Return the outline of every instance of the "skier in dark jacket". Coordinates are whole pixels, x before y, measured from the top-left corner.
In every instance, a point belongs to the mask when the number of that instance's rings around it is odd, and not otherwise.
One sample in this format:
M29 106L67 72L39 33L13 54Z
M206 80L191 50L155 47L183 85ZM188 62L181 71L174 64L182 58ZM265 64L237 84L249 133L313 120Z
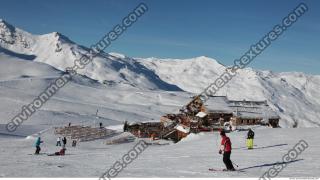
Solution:
M64 149L67 143L67 141L66 137L63 137L62 141L63 143L63 147Z
M250 128L247 134L247 141L246 142L248 150L249 149L253 149L253 143L254 135L255 135L252 129Z
M72 142L72 147L76 147L77 142L78 141L74 139Z
M128 130L128 126L129 126L127 121L125 121L124 124L123 128L123 132L127 132Z
M219 151L219 154L222 154L223 152L223 161L226 167L226 171L235 171L235 168L234 168L231 160L230 159L232 147L232 144L230 138L226 136L225 132L226 131L222 130L220 132L221 139L222 137L221 143L221 147Z
M41 142L41 137L38 137L36 140L34 146L35 144L36 149L35 153L37 156L40 152L41 151L40 144L44 142L42 140Z

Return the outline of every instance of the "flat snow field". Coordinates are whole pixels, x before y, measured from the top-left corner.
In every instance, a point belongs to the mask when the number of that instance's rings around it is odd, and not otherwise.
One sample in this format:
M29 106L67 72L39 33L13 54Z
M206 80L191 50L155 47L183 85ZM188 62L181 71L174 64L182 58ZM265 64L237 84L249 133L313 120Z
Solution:
M224 168L222 161L222 156L218 154L218 147L220 139L217 132L201 133L196 135L192 134L177 144L163 145L151 145L144 151L130 164L122 171L118 175L118 177L259 177L276 163L282 160L282 156L286 154L297 143L303 139L308 143L309 147L298 156L295 161L288 163L285 169L279 173L279 177L320 177L320 166L319 162L320 156L320 143L318 139L320 128L276 129L260 128L255 130L256 136L254 150L246 150L245 145L246 131L228 133L232 141L233 147L231 159L238 165L242 172L214 172L208 171L208 168L213 168L220 169ZM70 147L70 142L68 142L67 151L65 156L30 155L35 151L33 146L34 139L17 137L0 136L0 177L98 177L110 167L133 147L139 141L116 145L105 145L105 140L100 140L89 142L80 142L76 148ZM55 145L55 138L51 129L42 135L44 142L42 146L42 152L47 153L52 153L59 150Z

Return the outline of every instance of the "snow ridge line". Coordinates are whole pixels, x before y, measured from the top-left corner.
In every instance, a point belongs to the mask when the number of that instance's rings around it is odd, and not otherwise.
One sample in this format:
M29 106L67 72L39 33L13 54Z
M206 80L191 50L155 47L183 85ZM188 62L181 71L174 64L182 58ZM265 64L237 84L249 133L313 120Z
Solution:
M215 82L211 84L201 93L192 100L193 102L199 96L203 102L208 101L209 97L215 94L223 87L231 81L234 76L236 76L237 71L246 67L259 55L270 46L272 42L278 39L281 35L284 32L298 20L302 15L308 11L308 7L305 3L301 3L282 20L282 24L278 24L262 38L256 43L250 46L249 50L243 55L239 59L235 59L232 67L227 68L225 72L220 75L215 81Z
M29 118L49 100L54 95L63 87L69 82L70 82L73 76L77 75L77 70L83 69L92 62L93 58L97 56L105 50L112 42L116 40L130 27L136 22L137 22L138 18L148 11L148 6L144 3L140 3L135 9L122 19L122 24L114 26L114 28L110 31L100 40L95 44L91 46L91 49L81 56L80 59L75 59L73 67L67 67L66 70L67 73L59 77L53 82L29 104L23 106L21 111L8 122L5 129L9 132L13 132L25 121Z

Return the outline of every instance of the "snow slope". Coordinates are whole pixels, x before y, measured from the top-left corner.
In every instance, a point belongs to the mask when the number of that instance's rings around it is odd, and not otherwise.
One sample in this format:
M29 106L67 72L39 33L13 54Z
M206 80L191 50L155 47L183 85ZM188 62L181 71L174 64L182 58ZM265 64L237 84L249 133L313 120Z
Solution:
M121 124L125 121L143 121L158 120L160 116L168 112L178 111L181 103L186 103L190 94L183 92L175 92L142 90L132 87L112 87L106 86L84 76L75 76L74 78L55 95L40 109L30 118L22 123L22 126L12 135L29 135L35 133L35 131L61 125L70 122L77 124L92 125L102 122L106 125L117 125ZM6 54L0 53L0 103L0 118L0 134L10 134L5 129L5 124L9 122L13 117L21 111L22 106L26 105L31 102L54 80L60 76L63 72L45 64L10 56ZM41 128L28 128L31 126L41 126ZM98 109L98 116L95 115Z
M191 135L177 144L165 145L151 145L144 151L117 176L120 177L184 177L188 178L197 177L253 177L258 178L276 163L282 161L282 157L302 139L308 143L309 147L294 160L289 162L282 172L280 172L278 177L320 177L318 158L320 158L319 153L320 145L317 137L319 128L315 128L259 129L255 130L256 137L254 143L254 149L249 151L245 147L245 131L228 134L233 144L233 151L231 157L232 161L238 165L243 172L211 172L207 170L210 168L223 169L224 165L222 161L222 156L218 154L219 144L220 139L217 132L211 133L203 133L196 135ZM85 177L98 178L118 160L132 148L137 142L128 143L117 145L105 145L105 140L99 140L91 142L80 142L77 147L73 149L68 143L65 157L55 157L43 155L38 156L30 155L34 150L33 144L34 138L25 139L17 138L13 139L3 138L0 137L1 148L0 163L0 177ZM52 153L60 150L55 145L56 138L52 136L53 131L47 131L42 136L44 143L42 146L42 153Z

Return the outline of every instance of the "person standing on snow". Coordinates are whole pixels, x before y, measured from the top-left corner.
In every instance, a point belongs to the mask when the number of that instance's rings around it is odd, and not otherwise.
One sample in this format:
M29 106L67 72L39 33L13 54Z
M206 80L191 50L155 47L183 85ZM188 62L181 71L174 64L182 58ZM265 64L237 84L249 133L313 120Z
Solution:
M35 153L37 156L40 152L41 151L40 144L44 142L40 140L42 139L39 137L38 137L35 142L35 145L36 149Z
M248 149L253 149L253 145L254 133L252 129L250 128L247 134L247 138L246 143Z
M66 146L67 141L66 137L63 137L62 141L63 143L63 148L67 147Z
M76 147L77 141L75 138L72 142L72 147Z
M61 137L58 137L57 140L56 146L61 146Z
M223 161L226 167L227 168L223 170L230 171L235 171L235 168L234 168L231 160L230 159L232 147L231 141L229 137L227 137L224 130L221 130L220 133L221 139L222 137L221 143L221 147L219 151L219 154L223 154Z

